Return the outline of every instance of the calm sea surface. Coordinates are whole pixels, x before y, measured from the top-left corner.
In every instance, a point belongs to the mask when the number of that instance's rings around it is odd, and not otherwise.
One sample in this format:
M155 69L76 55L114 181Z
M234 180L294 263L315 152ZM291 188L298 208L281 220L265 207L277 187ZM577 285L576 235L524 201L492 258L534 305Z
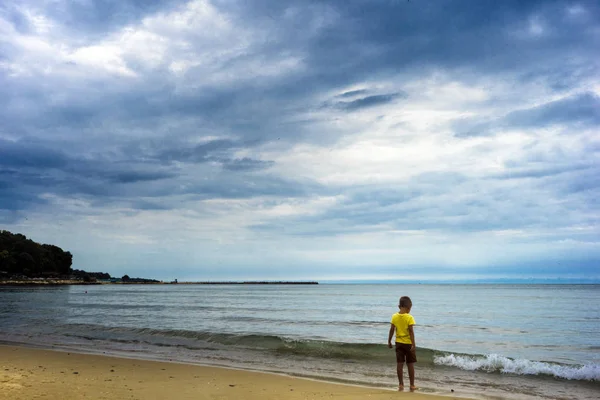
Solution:
M409 295L413 301L412 313L417 322L415 332L418 352L417 383L425 392L449 393L478 398L534 399L600 399L600 285L361 285L322 284L317 285L119 285L36 287L0 287L0 340L68 350L253 369L389 388L396 386L394 352L386 347L390 319L401 295Z

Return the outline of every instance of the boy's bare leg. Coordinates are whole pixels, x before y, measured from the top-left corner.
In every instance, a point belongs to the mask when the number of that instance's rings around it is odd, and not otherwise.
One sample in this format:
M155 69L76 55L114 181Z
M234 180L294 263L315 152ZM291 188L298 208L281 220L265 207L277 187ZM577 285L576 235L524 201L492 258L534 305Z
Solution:
M399 384L399 388L398 386L399 391L403 391L404 390L403 375L403 367L404 363L400 362L398 362L397 365L397 373Z
M410 390L413 391L418 389L419 388L415 386L415 376L414 363L407 363L407 367L409 376L410 384Z

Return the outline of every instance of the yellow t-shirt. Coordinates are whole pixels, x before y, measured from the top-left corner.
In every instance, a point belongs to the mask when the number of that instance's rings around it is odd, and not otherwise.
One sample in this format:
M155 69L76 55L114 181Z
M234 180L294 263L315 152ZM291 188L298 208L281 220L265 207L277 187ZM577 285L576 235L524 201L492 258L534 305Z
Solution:
M392 317L391 322L396 328L396 343L412 344L409 332L408 327L415 324L413 316L407 313L401 314L396 312Z

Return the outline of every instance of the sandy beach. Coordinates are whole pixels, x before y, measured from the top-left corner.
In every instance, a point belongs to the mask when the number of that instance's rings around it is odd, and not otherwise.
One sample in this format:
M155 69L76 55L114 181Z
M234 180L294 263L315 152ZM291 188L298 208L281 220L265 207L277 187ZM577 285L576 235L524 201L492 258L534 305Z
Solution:
M0 399L21 400L44 399L52 400L85 399L99 400L104 399L138 399L142 400L157 399L185 400L190 399L288 399L292 400L317 399L377 399L382 400L404 398L416 400L453 399L457 397L405 392L338 384L272 374L222 368L91 355L23 347L0 345Z

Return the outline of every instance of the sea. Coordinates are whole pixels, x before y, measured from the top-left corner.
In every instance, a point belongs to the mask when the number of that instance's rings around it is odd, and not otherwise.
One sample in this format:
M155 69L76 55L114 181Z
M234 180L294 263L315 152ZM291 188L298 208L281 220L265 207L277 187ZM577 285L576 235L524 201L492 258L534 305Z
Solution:
M57 286L18 287L0 285L0 342L67 351L245 369L394 390L397 386L394 351L386 346L391 316L398 311L398 297L406 295L412 298L417 349L416 382L423 392L479 399L600 399L600 285L460 284L321 284L315 285L198 285L192 284Z

